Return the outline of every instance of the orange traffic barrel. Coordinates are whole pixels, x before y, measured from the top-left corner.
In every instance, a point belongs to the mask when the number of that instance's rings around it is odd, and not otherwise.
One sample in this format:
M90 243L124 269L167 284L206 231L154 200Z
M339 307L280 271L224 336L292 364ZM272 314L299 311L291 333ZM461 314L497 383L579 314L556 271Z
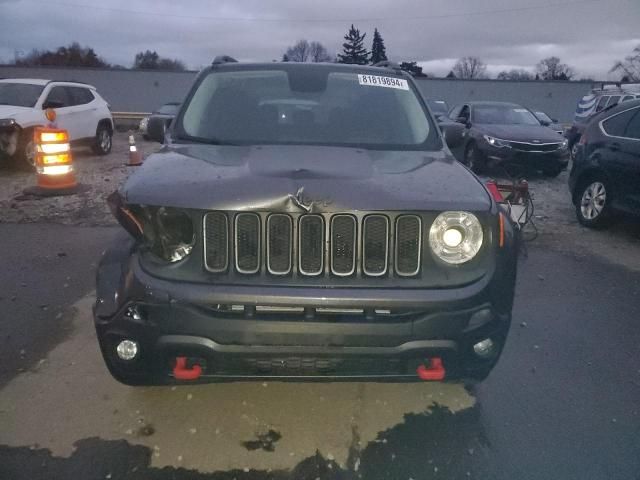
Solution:
M24 193L44 196L69 194L77 192L78 183L75 176L68 134L67 130L45 127L35 129L34 133L35 159L37 178L37 186L26 189Z

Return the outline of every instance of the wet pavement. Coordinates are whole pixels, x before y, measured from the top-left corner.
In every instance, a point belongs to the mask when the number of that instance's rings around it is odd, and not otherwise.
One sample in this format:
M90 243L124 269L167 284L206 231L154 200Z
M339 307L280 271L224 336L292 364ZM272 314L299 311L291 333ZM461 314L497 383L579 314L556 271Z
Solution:
M521 259L513 325L503 357L487 381L469 390L458 384L406 383L317 383L247 382L175 387L131 388L112 381L100 358L91 320L93 265L115 229L103 228L0 224L0 248L4 251L0 281L0 479L319 479L428 479L432 478L535 479L640 479L640 272L584 255L574 256L539 240L529 245L527 258Z

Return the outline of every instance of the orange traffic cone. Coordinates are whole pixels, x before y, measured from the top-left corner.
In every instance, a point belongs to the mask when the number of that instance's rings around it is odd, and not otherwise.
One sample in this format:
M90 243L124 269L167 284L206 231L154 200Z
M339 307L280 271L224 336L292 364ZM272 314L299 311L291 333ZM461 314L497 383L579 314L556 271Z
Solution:
M128 166L138 166L142 164L142 157L141 152L138 151L135 142L135 136L130 130L129 135L129 157Z
M46 127L44 128L36 128L34 134L35 161L37 176L37 186L24 189L25 194L44 196L66 195L77 193L78 185L75 176L70 148L68 132L65 130Z

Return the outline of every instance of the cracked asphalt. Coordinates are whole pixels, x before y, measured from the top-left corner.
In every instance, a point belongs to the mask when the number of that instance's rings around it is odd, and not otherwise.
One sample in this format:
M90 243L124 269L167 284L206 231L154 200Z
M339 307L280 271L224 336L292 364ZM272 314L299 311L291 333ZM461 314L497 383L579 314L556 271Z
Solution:
M117 227L1 223L0 228L0 346L0 480L81 479L426 479L434 478L549 479L640 479L640 296L640 274L631 262L612 261L586 248L571 252L563 237L542 237L528 245L528 256L521 258L513 324L504 354L490 378L470 390L458 384L406 383L317 383L247 382L175 387L131 388L112 381L100 357L91 319L94 267L99 255L117 231ZM617 235L631 256L638 256L638 242L614 230L600 235L600 248L606 249L606 238Z

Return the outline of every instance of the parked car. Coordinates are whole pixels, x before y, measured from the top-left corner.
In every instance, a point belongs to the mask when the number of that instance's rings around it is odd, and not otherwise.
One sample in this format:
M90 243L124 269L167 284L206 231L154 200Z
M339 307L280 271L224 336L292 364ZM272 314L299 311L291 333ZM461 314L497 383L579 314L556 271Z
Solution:
M33 141L33 127L47 125L43 110L51 107L56 113L56 125L67 130L72 144L89 144L98 155L107 155L112 147L113 122L108 103L100 96L94 87L83 83L34 79L1 79L0 84L0 157L23 161L33 166L35 161L35 153Z
M581 138L569 177L569 185L578 220L585 226L595 228L606 226L616 212L634 215L640 214L640 99L620 104L593 117Z
M588 123L593 116L606 109L612 108L619 103L635 100L640 98L640 83L629 83L623 84L619 82L601 82L593 84L588 94L583 97L578 103L575 114L574 120L572 126L565 132L565 136L568 140L572 157L575 156L578 142Z
M162 150L151 155L109 200L113 213L131 237L117 240L103 257L98 268L95 325L105 363L115 378L128 384L262 377L409 379L484 379L499 358L509 329L516 276L517 244L510 222L483 185L471 172L452 158L412 77L398 69L355 65L287 63L242 64L223 56L200 73L172 125L170 139Z
M426 101L434 116L438 119L441 117L447 117L449 110L448 104L443 100L434 100L430 99Z
M489 166L504 164L518 164L531 168L540 169L545 175L554 177L567 167L568 159L567 140L560 137L553 131L542 125L531 111L517 104L512 103L486 102L469 102L455 106L450 113L450 118L466 127L463 133L463 162L476 173L482 173Z
M156 138L162 138L164 144L164 139L167 131L169 128L179 109L180 103L178 102L171 102L163 105L159 108L151 115L143 119L140 124L140 129L145 139Z
M542 125L550 128L558 134L563 135L564 131L562 126L557 119L553 119L546 114L545 112L537 110L533 110L533 112L536 117Z

